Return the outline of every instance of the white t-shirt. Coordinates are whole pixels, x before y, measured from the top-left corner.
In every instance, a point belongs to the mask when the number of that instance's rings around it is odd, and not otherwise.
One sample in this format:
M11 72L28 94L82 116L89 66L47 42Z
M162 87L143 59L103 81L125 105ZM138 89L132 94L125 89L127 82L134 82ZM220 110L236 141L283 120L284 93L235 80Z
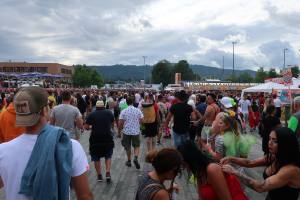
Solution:
M274 106L277 108L281 107L281 100L279 98L275 98L277 99L274 99Z
M4 185L5 195L7 200L26 200L33 199L19 193L22 176L31 155L32 151L37 139L37 135L23 134L9 142L0 144L0 176L2 179ZM89 168L89 166L86 155L80 143L74 140L71 140L72 142L73 159L72 160L72 172L71 176L74 177L81 175L86 172Z
M130 106L122 111L121 111L119 119L125 120L124 121L123 133L127 135L138 135L141 133L140 128L140 120L144 117L142 112L138 109L130 105Z
M242 113L244 114L247 113L245 114L249 113L249 107L251 106L251 102L247 99L246 100L242 99L239 101L239 104L241 108Z
M135 103L138 104L139 104L139 103L141 99L141 95L138 93L136 93L135 96Z

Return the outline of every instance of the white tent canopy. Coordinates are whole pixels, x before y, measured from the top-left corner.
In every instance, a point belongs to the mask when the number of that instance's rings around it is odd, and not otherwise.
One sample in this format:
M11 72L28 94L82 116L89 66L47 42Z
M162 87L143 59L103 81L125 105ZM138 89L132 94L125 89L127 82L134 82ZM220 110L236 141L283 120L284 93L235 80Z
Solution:
M276 83L272 82L268 82L266 83L265 83L255 86L247 88L243 90L242 89L242 94L247 93L262 92L271 93L273 89L279 90L288 89L288 87L281 84Z

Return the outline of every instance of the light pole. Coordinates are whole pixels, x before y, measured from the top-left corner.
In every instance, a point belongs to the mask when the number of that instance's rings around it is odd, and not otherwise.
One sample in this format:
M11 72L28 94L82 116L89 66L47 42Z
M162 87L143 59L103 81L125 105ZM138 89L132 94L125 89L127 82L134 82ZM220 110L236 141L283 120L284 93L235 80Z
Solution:
M283 67L284 69L286 66L285 62L286 64L286 51L289 49L285 48L283 49L284 54L284 58L283 62L284 60Z
M224 79L224 55L222 58L222 79Z
M233 65L232 78L234 77L235 73L235 56L234 58L235 54L235 50L234 52L235 48L234 50L235 44L237 44L237 42L232 42L233 48Z
M145 73L146 69L146 60L147 56L141 56L143 57L144 65L144 84L146 83L146 79L145 81L146 75Z

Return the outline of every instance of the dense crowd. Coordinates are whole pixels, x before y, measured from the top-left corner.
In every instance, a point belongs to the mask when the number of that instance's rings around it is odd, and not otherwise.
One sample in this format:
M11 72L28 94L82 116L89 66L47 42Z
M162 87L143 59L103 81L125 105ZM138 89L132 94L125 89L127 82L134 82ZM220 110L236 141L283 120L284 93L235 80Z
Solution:
M70 187L75 190L78 199L93 199L89 186L87 172L90 168L86 155L80 143L80 137L85 130L91 130L89 141L89 152L97 174L97 181L110 183L113 176L111 169L113 152L117 138L121 138L121 143L125 150L127 159L125 166L140 169L140 156L141 137L145 137L147 148L146 162L151 163L154 169L138 178L135 200L163 200L172 199L173 192L180 192L179 186L174 181L183 169L189 172L188 182L196 185L200 200L244 200L249 199L244 190L245 185L258 192L268 192L266 199L271 200L284 199L297 200L299 195L300 181L300 97L294 97L291 118L284 111L284 106L277 95L260 93L240 96L240 92L224 92L212 91L193 92L179 91L175 92L133 91L108 91L73 89L46 89L34 86L18 88L1 92L0 108L0 187L4 187L6 199L69 199ZM263 156L254 160L248 159L251 148L257 141L261 136ZM263 180L255 180L247 175L243 169L264 166ZM171 140L174 146L166 148L161 147L164 140ZM105 159L105 174L102 173L101 158ZM170 187L166 187L165 181L171 181Z

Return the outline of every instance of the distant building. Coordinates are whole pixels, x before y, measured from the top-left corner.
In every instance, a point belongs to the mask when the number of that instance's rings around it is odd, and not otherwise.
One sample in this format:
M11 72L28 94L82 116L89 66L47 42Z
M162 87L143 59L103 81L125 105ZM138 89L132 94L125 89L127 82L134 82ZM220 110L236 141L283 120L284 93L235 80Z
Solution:
M61 75L68 79L70 79L72 75L74 72L74 66L70 66L57 63L37 63L17 62L0 62L0 72L9 73L15 73L19 74L33 72L48 73L50 74Z

